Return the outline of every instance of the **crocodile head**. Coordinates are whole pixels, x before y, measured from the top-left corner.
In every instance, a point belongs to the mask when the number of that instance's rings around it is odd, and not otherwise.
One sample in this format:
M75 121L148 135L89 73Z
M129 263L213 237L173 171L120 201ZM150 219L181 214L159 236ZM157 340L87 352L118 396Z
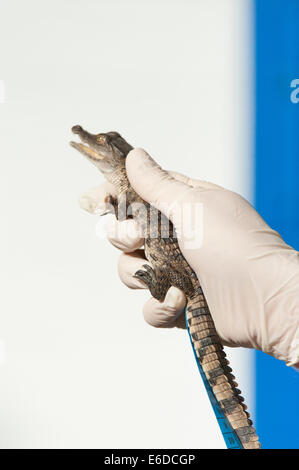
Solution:
M79 135L81 141L80 143L74 142L70 142L71 146L75 148L91 161L109 180L113 173L118 173L125 169L125 158L129 152L133 147L126 142L117 132L110 132L106 133L92 134L86 131L81 126L77 125L72 128L72 133Z

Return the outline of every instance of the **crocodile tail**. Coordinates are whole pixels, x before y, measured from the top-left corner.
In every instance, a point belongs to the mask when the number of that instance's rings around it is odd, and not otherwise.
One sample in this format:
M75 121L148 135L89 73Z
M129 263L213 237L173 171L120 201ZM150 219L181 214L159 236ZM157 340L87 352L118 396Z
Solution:
M186 322L197 363L220 427L228 448L258 449L262 446L259 441L254 428L242 396L234 377L219 337L216 331L214 323L205 298L201 288L199 288L196 295L188 300L186 310Z

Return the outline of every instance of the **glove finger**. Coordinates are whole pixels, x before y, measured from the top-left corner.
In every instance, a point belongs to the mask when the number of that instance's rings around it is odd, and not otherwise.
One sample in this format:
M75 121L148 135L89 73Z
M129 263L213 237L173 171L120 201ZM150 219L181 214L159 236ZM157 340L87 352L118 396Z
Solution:
M163 212L171 218L170 211L168 210L174 202L187 192L191 192L192 188L182 182L175 180L168 172L164 170L142 149L134 149L128 153L126 160L126 168L128 177L135 191L147 202L151 204Z
M137 250L130 253L122 253L119 258L118 265L118 273L121 280L126 286L132 289L147 289L147 286L143 282L136 278L134 276L137 271L144 268L143 267L144 264L149 264L145 257L144 250Z
M200 189L218 189L223 190L224 188L220 186L210 182L198 179L191 178L185 175L178 172L172 171L168 171L169 174L177 181L179 181L193 188Z
M145 320L151 325L157 327L173 327L186 328L185 323L184 312L186 301L184 293L179 289L172 286L168 291L163 303L152 297L148 300L144 306L143 312ZM135 252L129 253L124 253L119 257L118 268L119 277L126 286L132 289L146 289L147 287L138 279L134 277L135 273L140 269L144 269L144 263L149 264L145 257L144 250L136 250Z
M111 244L117 248L125 252L132 252L142 247L144 240L141 236L141 232L139 227L136 222L132 219L122 221L118 221L114 215L110 214L105 217L105 227L106 235Z
M152 297L146 302L143 309L143 313L145 321L152 326L160 328L171 328L176 326L181 328L185 328L184 313L186 302L186 298L183 292L179 289L173 286L168 291L163 303Z
M79 200L79 204L82 209L90 213L95 214L100 214L104 213L107 209L107 205L108 201L110 195L115 196L116 192L114 187L110 182L106 182L95 188L90 189L85 193L80 196Z
M164 170L142 149L134 149L128 153L126 161L126 168L128 177L134 189L143 199L157 208L162 212L179 228L181 222L177 219L180 206L182 209L185 202L189 204L195 201L200 204L199 192L209 189L224 189L210 183L202 181L196 182L183 175L176 174L176 178L169 172ZM194 191L195 187L192 185L196 186L197 191Z

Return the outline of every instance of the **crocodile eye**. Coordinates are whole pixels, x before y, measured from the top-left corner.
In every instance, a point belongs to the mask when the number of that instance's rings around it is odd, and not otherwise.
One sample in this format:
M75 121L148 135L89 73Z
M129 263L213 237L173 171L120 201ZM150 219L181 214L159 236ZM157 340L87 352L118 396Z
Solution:
M96 137L96 141L101 144L107 144L107 136L103 134L98 134Z

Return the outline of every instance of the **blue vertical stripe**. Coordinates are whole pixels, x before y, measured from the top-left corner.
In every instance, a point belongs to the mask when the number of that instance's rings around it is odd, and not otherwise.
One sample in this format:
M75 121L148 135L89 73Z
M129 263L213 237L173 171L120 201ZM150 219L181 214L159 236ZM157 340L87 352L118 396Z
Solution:
M299 79L299 0L255 0L255 43L256 65L255 71L256 89L256 124L255 147L255 167L256 171L255 198L257 209L273 229L277 230L288 244L299 250L299 104L292 103L290 97L292 91L291 84L292 80ZM299 448L299 373L261 352L256 352L256 426L263 448Z

